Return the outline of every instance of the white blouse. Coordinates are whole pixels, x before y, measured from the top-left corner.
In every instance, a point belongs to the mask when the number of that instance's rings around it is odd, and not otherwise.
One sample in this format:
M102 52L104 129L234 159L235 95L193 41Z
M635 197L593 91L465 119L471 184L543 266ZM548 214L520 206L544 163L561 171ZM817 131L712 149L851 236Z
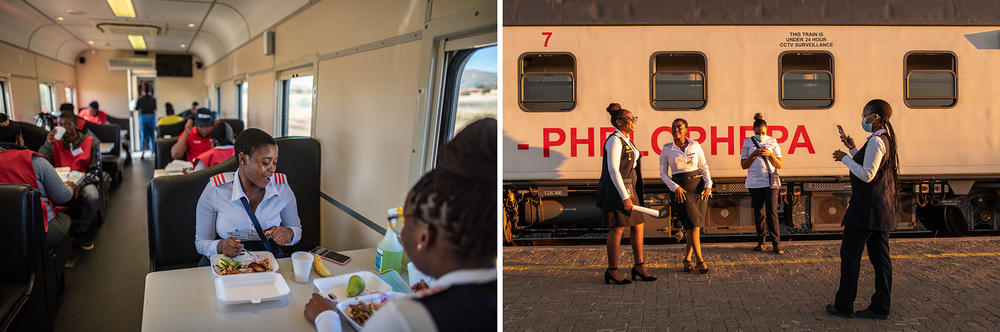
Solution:
M219 239L234 237L242 241L260 239L240 199L246 197L237 172L223 173L213 176L203 191L198 202L196 214L196 223L195 246L197 251L207 257L219 253L217 249ZM265 187L264 197L254 212L263 230L276 226L287 226L293 231L293 237L288 246L294 245L301 239L302 231L294 193L286 182L284 174L275 172Z
M846 165L851 173L860 179L865 182L871 182L874 178L879 168L886 150L886 144L879 135L886 132L884 129L880 129L867 138L868 145L863 156L863 165L856 162L851 158L858 153L858 146L851 150L849 155L844 157L841 162Z
M756 156L747 171L747 175L745 183L745 188L770 188L770 181L769 172L777 170L774 165L769 159L766 164L761 156ZM782 158L781 149L776 140L772 136L762 135L762 139L758 144L763 148L770 150L776 158ZM741 149L741 159L745 159L749 157L751 153L757 149L753 142L753 136L744 140Z
M671 141L663 146L660 156L660 175L661 179L668 187L671 191L675 191L679 185L671 179L673 174L684 173L699 170L705 181L705 188L711 188L713 184L710 174L705 155L699 143L687 138L687 147L682 151Z

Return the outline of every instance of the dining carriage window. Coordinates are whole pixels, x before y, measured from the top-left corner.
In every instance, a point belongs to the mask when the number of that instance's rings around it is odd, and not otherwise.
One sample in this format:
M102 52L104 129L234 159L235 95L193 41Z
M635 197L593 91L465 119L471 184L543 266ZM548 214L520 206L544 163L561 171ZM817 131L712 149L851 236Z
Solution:
M6 80L0 80L0 113L2 113L10 115L8 107L7 83Z
M957 87L956 60L954 54L945 52L910 52L905 55L904 64L905 69L904 86L904 95L907 106L914 108L948 108L954 106L957 101Z
M576 105L575 95L576 77L575 57L568 53L529 53L521 56L519 62L519 103L522 110L531 112L540 111L571 111Z
M55 98L52 85L47 83L39 83L40 97L40 106L44 113L51 113L56 110L55 105Z
M788 109L822 109L831 107L834 101L833 68L833 59L831 53L821 52L785 52L780 55L779 62L779 97L782 107Z
M704 108L707 102L706 71L706 59L703 54L691 52L657 52L651 57L650 74L650 95L652 107L657 110L696 110Z

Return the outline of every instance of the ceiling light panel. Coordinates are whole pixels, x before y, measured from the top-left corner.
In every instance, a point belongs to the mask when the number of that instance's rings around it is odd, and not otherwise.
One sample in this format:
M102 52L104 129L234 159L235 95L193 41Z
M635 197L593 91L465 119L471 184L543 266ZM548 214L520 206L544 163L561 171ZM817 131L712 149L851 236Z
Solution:
M128 38L129 42L134 50L141 51L146 50L146 44L144 39L142 35L129 35Z
M106 0L108 4L115 16L120 17L135 18L136 15L133 4L131 0Z

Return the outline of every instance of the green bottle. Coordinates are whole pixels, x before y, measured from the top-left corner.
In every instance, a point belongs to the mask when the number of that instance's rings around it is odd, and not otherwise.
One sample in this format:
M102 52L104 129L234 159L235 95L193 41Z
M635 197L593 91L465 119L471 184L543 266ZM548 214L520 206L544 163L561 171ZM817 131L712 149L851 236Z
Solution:
M381 273L385 273L390 270L394 270L398 273L402 272L402 263L403 249L395 234L391 229L391 225L387 225L386 233L382 240L377 244L375 264L376 270Z

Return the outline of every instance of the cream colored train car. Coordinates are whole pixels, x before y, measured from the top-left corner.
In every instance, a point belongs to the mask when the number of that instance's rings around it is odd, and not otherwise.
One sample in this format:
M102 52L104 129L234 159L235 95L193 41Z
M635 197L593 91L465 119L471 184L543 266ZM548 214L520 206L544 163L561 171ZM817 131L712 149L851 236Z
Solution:
M863 104L874 98L887 100L894 109L892 121L899 139L903 208L899 221L899 230L944 230L960 234L976 230L998 230L996 181L1000 176L1000 135L995 135L1000 119L1000 99L995 78L1000 69L1000 54L997 50L998 20L968 18L983 7L959 6L956 13L930 7L907 8L910 12L876 11L891 6L888 1L854 2L858 8L823 11L824 1L799 8L770 8L744 16L726 16L727 12L755 12L737 2L709 1L688 9L703 16L685 16L687 4L635 2L625 11L609 1L598 1L597 9L583 6L542 6L525 1L506 2L503 32L503 169L507 241L520 230L539 225L588 228L600 223L592 198L601 172L602 143L613 130L604 107L615 101L640 118L633 140L644 155L642 171L647 190L646 202L654 207L666 205L665 187L658 177L658 155L663 144L670 142L670 125L674 118L685 118L690 124L690 137L700 142L706 153L718 194L710 203L708 234L754 233L739 155L741 142L752 134L753 113L761 112L784 152L782 223L786 233L838 230L849 193L848 170L832 159L832 151L842 149L836 125L858 140L868 136L859 126ZM664 220L654 220L646 235L665 236L671 226ZM876 9L874 15L847 15Z

